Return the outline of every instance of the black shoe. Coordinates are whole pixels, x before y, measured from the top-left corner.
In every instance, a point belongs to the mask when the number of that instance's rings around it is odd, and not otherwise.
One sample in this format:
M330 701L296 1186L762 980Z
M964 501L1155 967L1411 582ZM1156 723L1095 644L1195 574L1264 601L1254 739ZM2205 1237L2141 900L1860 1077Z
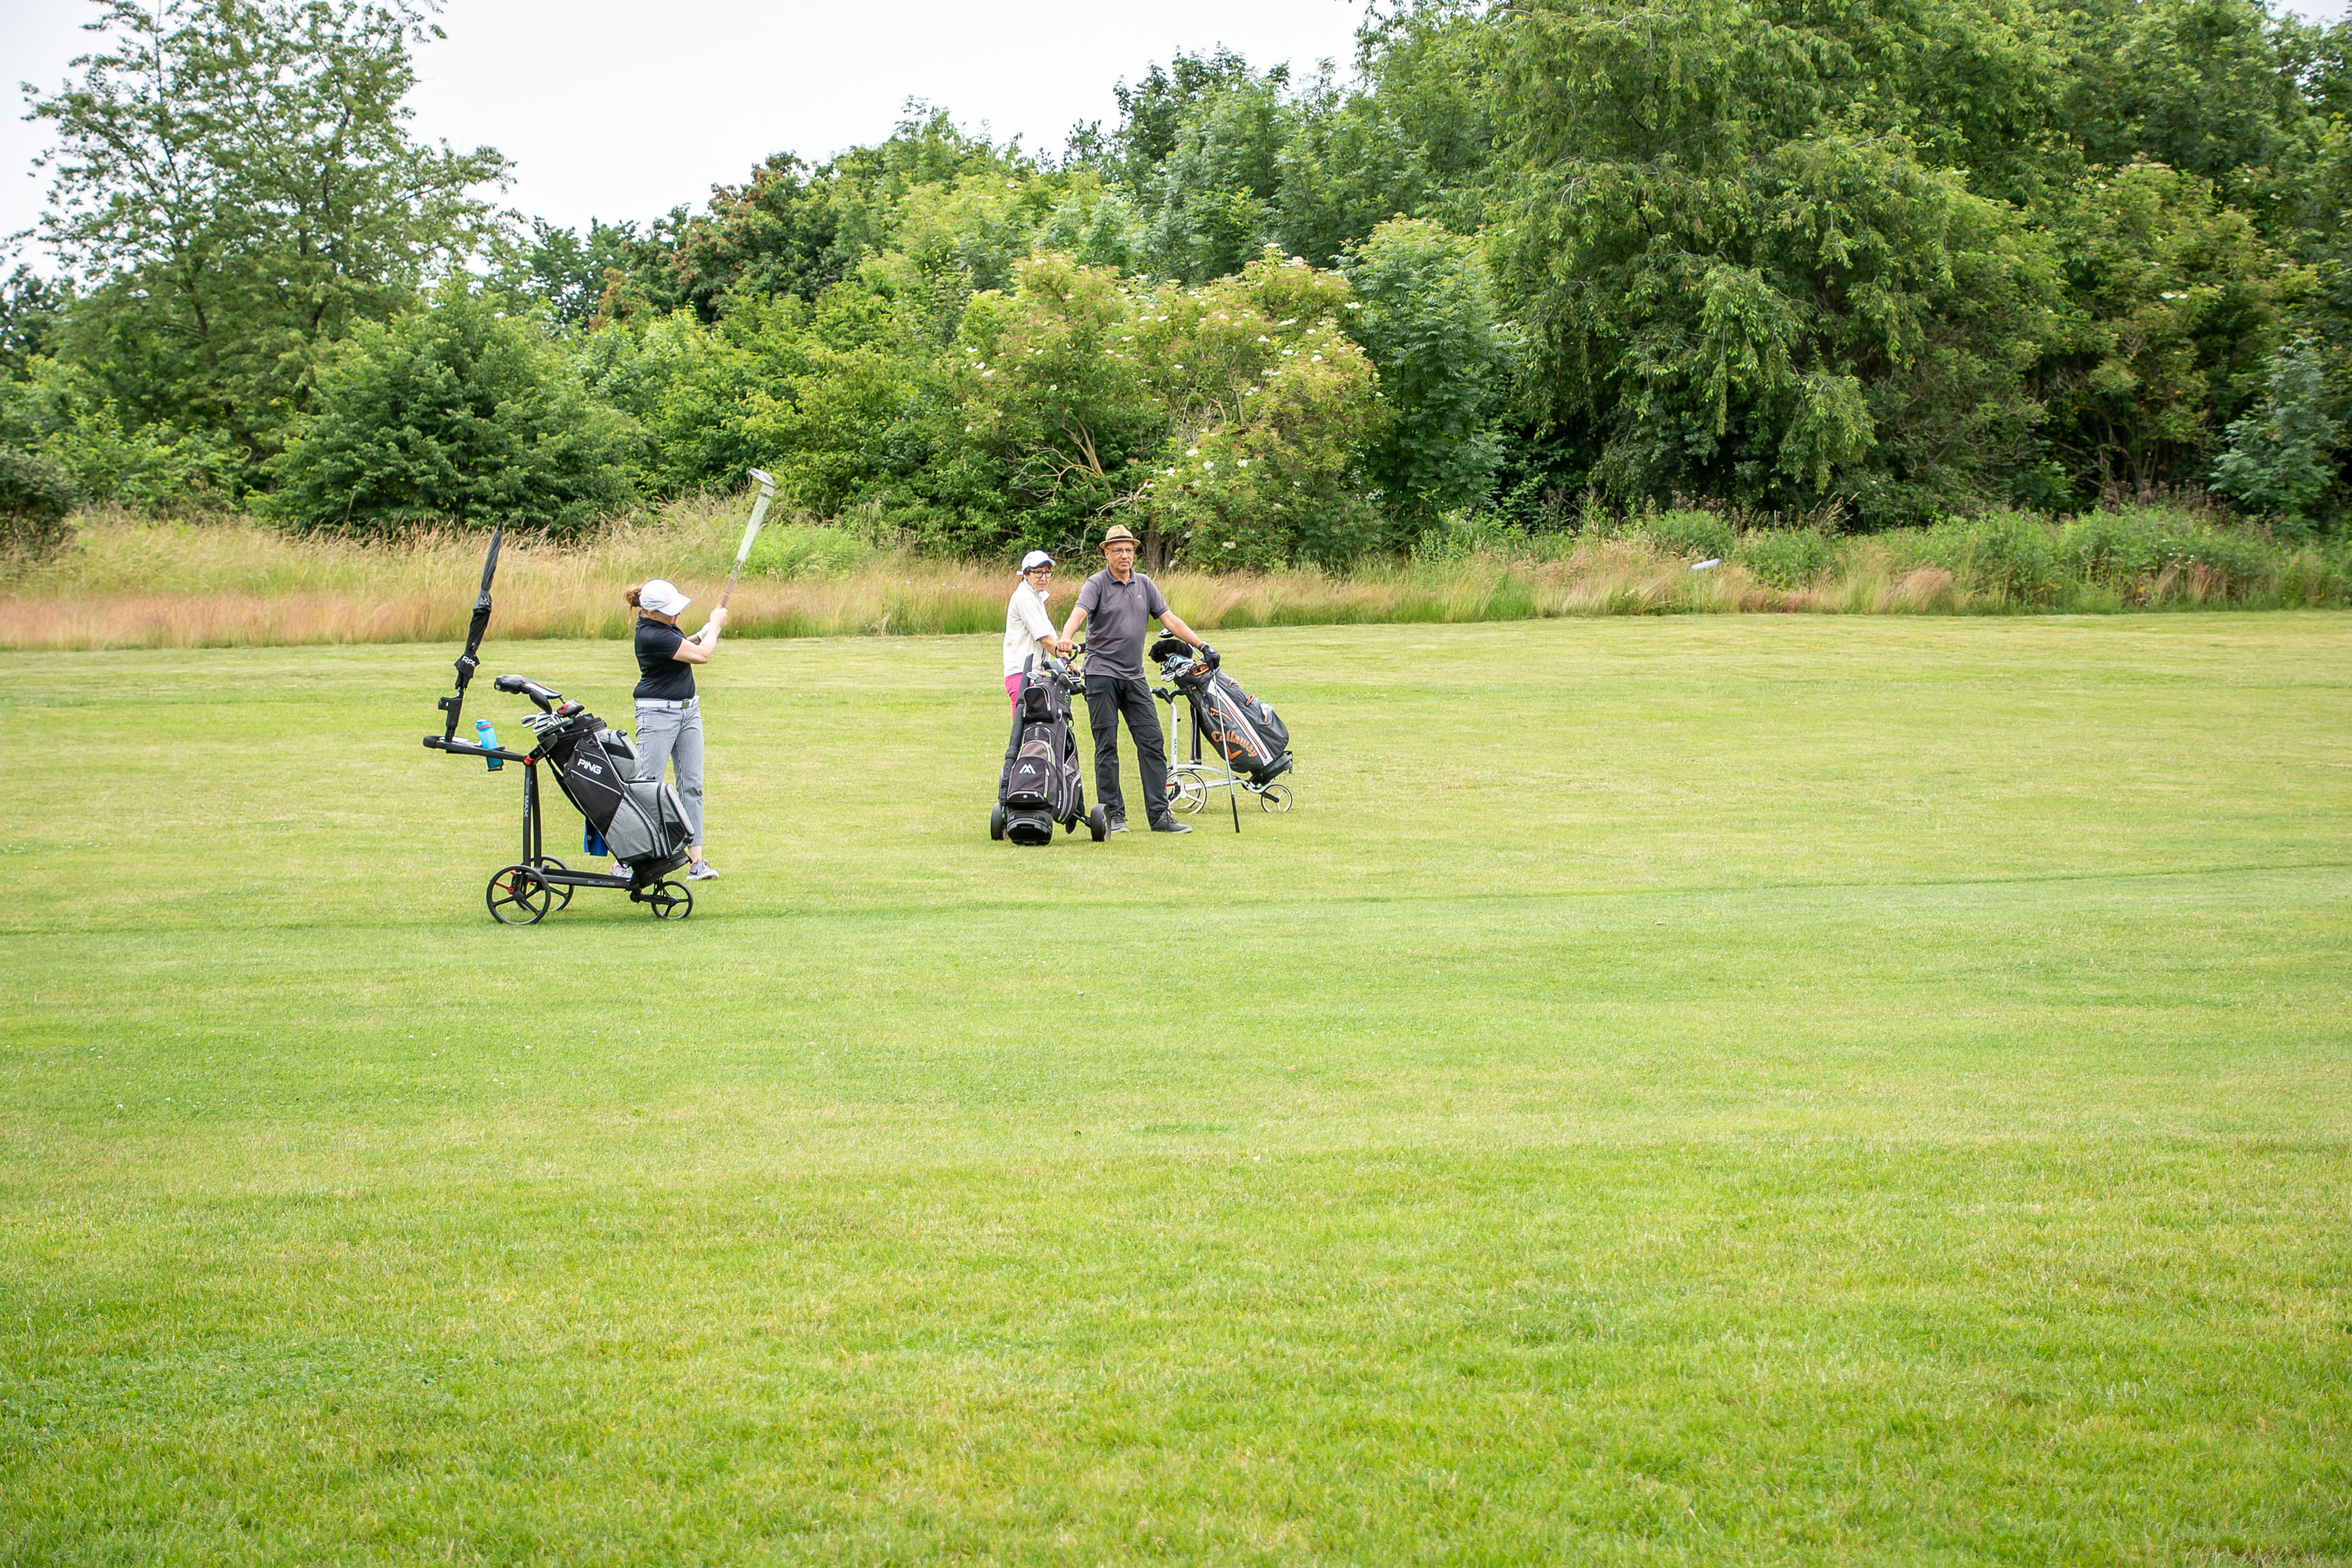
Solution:
M1112 833L1128 831L1128 823L1123 815L1112 815L1108 818L1107 831Z
M1163 817L1150 822L1150 831L1156 833L1171 833L1180 834L1188 833L1192 831L1189 825L1178 822L1171 817Z

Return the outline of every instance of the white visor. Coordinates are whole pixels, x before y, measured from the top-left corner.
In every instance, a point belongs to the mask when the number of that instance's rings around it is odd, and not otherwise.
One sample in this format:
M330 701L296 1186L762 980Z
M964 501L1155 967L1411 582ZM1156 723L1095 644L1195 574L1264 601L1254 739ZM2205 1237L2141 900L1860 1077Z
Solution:
M642 585L639 600L641 608L657 614L675 615L684 611L691 602L690 598L680 591L675 585L665 580L653 580Z

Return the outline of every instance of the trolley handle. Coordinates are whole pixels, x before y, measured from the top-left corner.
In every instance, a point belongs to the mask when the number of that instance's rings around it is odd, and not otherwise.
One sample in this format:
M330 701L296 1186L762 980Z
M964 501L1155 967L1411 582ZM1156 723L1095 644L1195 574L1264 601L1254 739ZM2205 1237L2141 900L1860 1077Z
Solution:
M551 712L562 699L562 694L520 675L502 674L495 678L494 688L502 692L527 695L541 712Z

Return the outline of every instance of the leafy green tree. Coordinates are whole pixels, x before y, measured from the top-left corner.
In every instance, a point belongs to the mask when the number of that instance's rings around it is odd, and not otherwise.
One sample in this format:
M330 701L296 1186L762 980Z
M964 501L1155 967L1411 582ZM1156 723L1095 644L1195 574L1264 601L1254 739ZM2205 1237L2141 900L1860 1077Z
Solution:
M1222 53L1199 74L1200 85L1180 99L1172 96L1151 105L1150 136L1136 138L1140 145L1159 146L1163 118L1171 116L1167 150L1131 184L1147 229L1147 265L1154 274L1195 282L1236 272L1276 236L1286 152L1296 136L1299 116L1286 97L1286 68L1253 75L1236 57Z
M1138 346L1152 297L1106 268L1086 267L1048 252L1018 266L1014 291L977 299L965 322L957 384L973 445L998 459L1009 496L1054 547L1076 547L1105 517L1134 505L1142 482L1139 461L1158 450L1167 433L1167 412L1150 357Z
M1136 269L1192 283L1237 272L1270 244L1325 267L1389 216L1418 212L1445 196L1442 176L1395 108L1376 95L1340 92L1327 70L1301 85L1285 66L1256 73L1238 56L1223 49L1210 57L1179 55L1168 74L1155 65L1139 89L1120 89L1126 120L1095 162L1111 174L1139 213L1145 234Z
M1169 554L1204 566L1267 567L1299 559L1339 566L1379 543L1379 516L1363 455L1381 446L1392 423L1370 361L1340 326L1353 301L1345 277L1270 249L1236 277L1158 299L1160 331L1138 336L1165 369L1158 382L1171 412L1169 434L1140 501L1148 540L1160 539Z
M752 465L775 473L785 497L822 517L872 500L929 543L948 549L975 549L1009 508L999 486L975 497L969 473L947 473L964 423L943 392L948 373L936 342L929 281L899 258L877 257L809 304L793 296L740 298L730 313L707 327L687 309L598 331L583 347L583 363L593 392L637 420L642 467L655 489L669 492L734 484Z
M542 301L551 320L563 327L584 327L593 319L608 285L608 275L625 271L640 246L634 223L606 224L592 217L584 238L576 232L533 217L527 236L502 240L496 247L495 280L500 288L520 298Z
M1003 464L1008 493L1021 500L1043 542L1073 548L1115 516L1138 528L1148 560L1182 559L1211 566L1265 565L1299 558L1344 560L1375 541L1377 521L1361 466L1362 445L1377 442L1388 424L1370 361L1337 324L1351 300L1344 277L1269 252L1238 276L1193 287L1142 286L1046 253L1023 265L1013 297L982 297L967 321L960 388L973 445Z
M1484 0L1405 0L1388 12L1371 11L1359 32L1358 70L1370 88L1360 101L1364 109L1393 125L1417 151L1419 166L1432 187L1423 210L1395 209L1440 219L1457 230L1474 230L1483 223L1498 138L1498 96L1489 76L1499 31L1489 22Z
M1277 247L1323 267L1332 266L1384 220L1447 206L1445 191L1404 123L1377 99L1361 94L1340 95L1327 72L1295 100L1295 127L1283 154L1270 239Z
M1142 270L1147 237L1140 216L1133 203L1120 193L1106 189L1091 169L1072 171L1066 190L1034 235L1034 246L1067 255L1083 266L1108 267L1125 273Z
M2271 16L2260 0L2106 0L2068 13L2077 36L2066 122L2087 161L2098 165L2158 162L2217 183L2226 197L2243 202L2263 223L2310 154L2326 118L2309 89L2327 90L2319 75L2324 42L2316 29Z
M85 499L68 474L60 466L35 453L0 444L0 557L45 555L70 538L69 513Z
M2340 499L2346 423L2332 411L2327 379L2318 345L2305 338L2290 345L2271 361L2266 395L2259 408L2230 424L2229 445L2214 470L2216 487L2275 519L2284 530L2299 534L2330 521Z
M325 347L408 302L422 279L469 251L486 232L490 209L471 189L503 177L509 164L487 147L466 154L414 141L402 101L416 79L409 46L430 34L428 5L408 0L101 0L99 48L75 61L81 78L31 104L58 137L44 236L89 287L68 310L62 349L94 371L131 421L218 431L240 446L267 451L280 426L308 405L314 370Z
M1475 243L1426 220L1397 219L1378 226L1343 267L1360 307L1345 315L1350 335L1362 345L1378 372L1381 394L1394 419L1389 439L1367 455L1367 474L1384 493L1387 505L1413 527L1437 513L1475 505L1487 495L1503 454L1498 426L1512 364L1511 337L1496 319L1492 287Z
M795 381L811 368L803 337L809 307L793 296L746 301L740 308L707 328L687 310L594 333L583 358L587 384L597 398L631 416L637 428L637 462L651 488L667 495L738 483L748 467L773 467L777 451L751 434L751 425L793 398Z
M2087 177L2050 216L2067 277L2069 307L2033 379L2046 412L2045 437L2086 483L2197 483L2210 462L2209 447L2229 418L2256 396L2284 308L2310 285L2310 277L2265 244L2252 216L2223 204L2210 181L2160 165L2140 163Z
M0 384L0 443L64 476L78 498L168 511L220 505L228 498L243 455L214 432L182 432L164 424L130 423L94 376L79 365L37 355L27 361L24 378Z
M891 248L908 200L928 187L984 188L990 181L1025 188L1042 177L1034 162L1014 147L998 148L983 137L966 136L945 111L913 101L893 135L877 146L854 148L814 169L788 152L770 157L743 186L717 186L702 214L680 205L657 223L611 279L598 315L604 321L688 308L706 322L717 320L740 298L791 294L808 300L854 275L866 255ZM1026 204L1025 221L1033 224L1055 204L1050 193ZM1008 236L998 234L980 247L1001 252Z
M373 533L444 520L574 534L633 498L625 460L631 435L626 417L587 398L574 370L535 320L499 314L494 301L453 280L436 292L429 308L410 309L386 326L362 322L320 373L317 410L296 424L287 447L267 465L278 486L268 510L294 527L309 529Z
M1122 121L1100 154L1113 178L1133 190L1143 187L1200 118L1203 106L1235 88L1253 91L1271 87L1277 89L1288 80L1288 67L1280 65L1261 76L1252 70L1244 57L1222 47L1208 56L1179 52L1166 69L1154 62L1133 89L1122 81L1113 89Z
M17 377L25 374L29 359L48 350L70 293L64 286L41 277L20 262L0 285L0 376Z
M1500 255L1505 298L1530 334L1528 393L1552 423L1583 431L1596 480L1624 500L1705 494L1762 510L1848 505L1876 525L1990 494L2024 451L2034 412L2021 382L2045 329L2055 280L2011 208L1972 193L1965 172L1928 155L1908 128L1934 129L1921 104L1947 105L1960 122L2004 121L1998 102L1960 110L1961 89L1936 78L1937 39L1979 35L1983 58L2021 62L2011 120L2030 122L2039 63L1996 18L1969 35L1970 12L1687 0L1609 8L1581 0L1539 0L1514 13L1501 69L1519 172Z

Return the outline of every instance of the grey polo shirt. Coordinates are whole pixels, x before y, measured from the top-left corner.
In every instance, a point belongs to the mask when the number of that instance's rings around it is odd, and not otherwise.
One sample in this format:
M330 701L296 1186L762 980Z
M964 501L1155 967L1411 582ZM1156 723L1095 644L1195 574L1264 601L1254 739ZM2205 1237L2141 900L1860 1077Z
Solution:
M1149 622L1168 611L1168 603L1150 578L1138 571L1122 586L1107 568L1087 579L1077 595L1076 605L1087 612L1087 671L1139 680Z

